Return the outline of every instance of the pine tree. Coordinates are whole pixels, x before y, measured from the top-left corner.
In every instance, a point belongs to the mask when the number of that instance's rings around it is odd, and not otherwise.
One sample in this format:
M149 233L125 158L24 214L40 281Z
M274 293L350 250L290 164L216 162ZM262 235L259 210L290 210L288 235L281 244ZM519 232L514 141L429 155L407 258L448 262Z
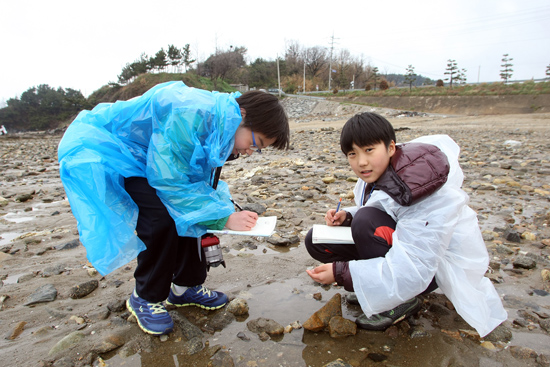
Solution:
M500 75L500 76L502 80L503 78L505 85L512 76L513 68L512 70L512 65L511 61L513 61L513 58L509 58L508 56L510 56L508 54L504 54L502 60L503 64L500 66L504 69L502 69Z
M406 68L405 81L409 85L410 90L412 90L412 85L416 80L416 79L417 74L415 74L413 65L410 65Z
M449 77L445 78L445 80L449 80L449 85L451 89L452 87L453 81L457 79L457 77L459 74L459 70L456 61L454 60L449 59L448 62L446 70L444 73L445 75L449 75Z

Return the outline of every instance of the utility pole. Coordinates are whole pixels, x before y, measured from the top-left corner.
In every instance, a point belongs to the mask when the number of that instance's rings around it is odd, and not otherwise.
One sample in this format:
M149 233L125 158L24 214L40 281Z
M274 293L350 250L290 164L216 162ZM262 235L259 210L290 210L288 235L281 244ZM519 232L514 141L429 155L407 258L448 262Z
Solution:
M280 77L279 62L278 53L277 55L277 67L278 83L278 89L279 97L281 97L281 90Z
M304 60L304 64L303 77L303 94L305 94L306 82L306 60Z
M329 72L328 87L330 93L331 88L332 70L332 59L334 43L334 32L333 35L331 37L331 47L329 63Z

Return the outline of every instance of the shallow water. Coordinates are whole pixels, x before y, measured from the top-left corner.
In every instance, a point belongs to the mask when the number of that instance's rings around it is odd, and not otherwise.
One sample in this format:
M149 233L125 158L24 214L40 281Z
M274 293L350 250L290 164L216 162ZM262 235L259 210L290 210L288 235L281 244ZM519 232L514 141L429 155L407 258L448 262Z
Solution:
M35 219L34 215L30 217L23 213L25 212L21 212L13 213L11 212L1 217L4 219L10 222L16 223L20 223L30 221Z
M322 366L339 358L355 366L366 366L377 364L367 357L369 354L386 359L385 366L447 366L455 364L469 366L504 366L495 360L495 352L490 352L480 347L479 342L465 338L459 342L432 326L430 320L421 315L416 321L426 332L424 336L415 338L403 333L392 337L386 333L369 331L359 329L355 336L336 339L329 336L328 332L315 333L302 329L295 330L275 340L261 341L258 336L247 329L246 322L261 317L270 318L285 326L297 320L303 323L335 294L339 293L343 296L347 293L340 287L322 287L303 277L249 288L236 296L247 300L251 314L245 319L234 321L220 332L205 336L210 347L219 345L229 352L236 366ZM172 335L166 342L156 344L153 352L142 352L129 358L115 356L106 361L107 366L130 366L134 367L171 366L206 366L211 358L208 348L190 357L182 352L184 341L178 340ZM343 302L342 307L343 317L353 320L361 313L360 308ZM183 308L178 310L190 320L200 319L202 311L195 308ZM536 336L527 335L518 341L519 345L529 344ZM321 293L323 299L319 302L313 298L313 293ZM236 336L240 332L245 334L250 340L243 340ZM209 312L208 319L213 316L216 312Z
M14 239L21 235L21 233L11 232L5 232L0 234L0 246L6 245Z

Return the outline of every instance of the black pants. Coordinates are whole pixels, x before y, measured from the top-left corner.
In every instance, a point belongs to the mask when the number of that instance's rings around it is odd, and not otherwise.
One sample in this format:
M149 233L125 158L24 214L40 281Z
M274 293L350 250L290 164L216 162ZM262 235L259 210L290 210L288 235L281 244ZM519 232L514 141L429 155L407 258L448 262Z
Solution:
M139 296L147 301L156 303L164 300L168 297L171 282L183 286L193 286L203 284L207 275L205 256L201 247L201 261L199 257L199 251L196 238L178 236L175 224L164 205L156 194L156 190L149 185L146 178L134 177L125 179L125 188L139 208L139 213L136 230L139 237L146 245L146 249L137 256L137 265L134 275L136 282L136 291Z
M358 210L353 219L351 229L355 245L345 244L312 244L312 230L310 230L306 236L305 241L306 248L311 256L317 260L324 263L329 263L337 261L347 261L368 259L378 257L384 257L391 247L392 243L392 235L396 227L396 222L386 213L378 209L371 207L363 207ZM434 278L426 290L422 294L431 292L438 288Z

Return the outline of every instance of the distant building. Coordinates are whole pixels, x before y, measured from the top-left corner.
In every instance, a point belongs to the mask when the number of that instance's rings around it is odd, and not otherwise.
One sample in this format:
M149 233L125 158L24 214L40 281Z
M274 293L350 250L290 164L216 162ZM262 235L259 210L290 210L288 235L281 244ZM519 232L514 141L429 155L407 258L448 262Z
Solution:
M240 84L230 84L230 86L236 89L240 92L243 93L249 91L249 87L248 85Z

